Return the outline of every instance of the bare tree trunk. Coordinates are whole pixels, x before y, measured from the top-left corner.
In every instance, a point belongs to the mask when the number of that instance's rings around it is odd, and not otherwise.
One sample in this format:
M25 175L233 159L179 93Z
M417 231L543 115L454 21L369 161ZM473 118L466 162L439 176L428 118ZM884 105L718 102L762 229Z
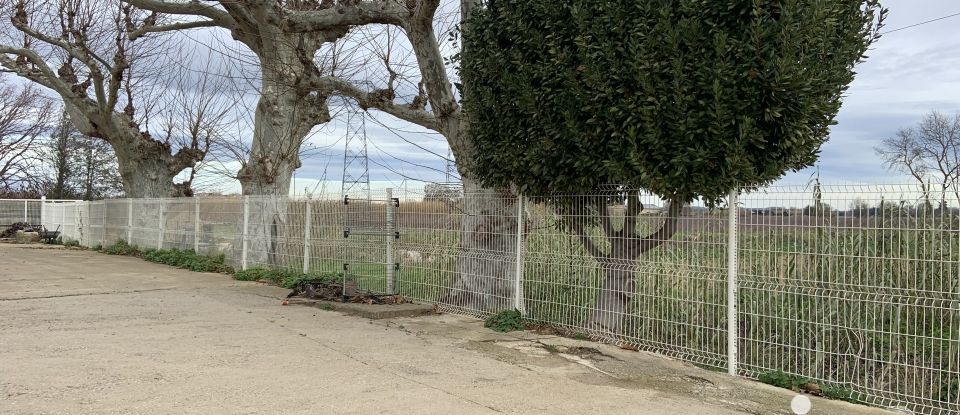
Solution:
M636 260L646 253L669 241L677 231L678 220L684 203L670 202L664 221L656 231L646 236L637 235L637 224L642 207L636 193L628 195L623 227L619 230L614 230L611 223L611 215L608 205L604 207L601 220L605 235L610 245L610 252L604 255L583 231L582 226L577 230L584 246L599 263L604 273L604 279L600 291L596 297L595 304L586 322L586 327L593 329L616 334L621 333L628 308L636 294Z
M604 278L601 290L597 295L595 305L587 322L587 327L594 329L612 333L619 333L622 328L624 319L629 305L636 293L636 276L633 258L623 258L619 259L608 259L601 262L601 266L604 272Z
M474 181L464 178L464 215L461 227L461 238L454 279L449 290L442 300L443 303L471 310L487 312L496 312L511 308L513 303L517 243L517 197L511 193L482 187Z
M299 156L301 146L312 128L316 125L331 120L325 97L311 93L306 89L296 88L288 78L290 74L284 74L273 70L277 68L299 68L301 73L307 69L300 64L296 56L297 50L278 50L273 52L291 65L265 64L262 69L263 81L261 95L255 113L255 125L252 147L248 160L237 176L244 195L258 196L250 206L248 228L248 264L278 265L277 243L285 234L287 208L286 204L293 174L301 164Z
M71 120L80 132L93 137L104 139L113 147L118 163L126 197L136 198L155 197L173 197L192 196L190 182L174 183L174 177L186 168L191 167L198 157L193 149L183 149L176 154L172 154L169 144L161 142L140 131L126 119L124 115L113 113L110 125L97 126L85 120L92 119L70 103L65 105Z

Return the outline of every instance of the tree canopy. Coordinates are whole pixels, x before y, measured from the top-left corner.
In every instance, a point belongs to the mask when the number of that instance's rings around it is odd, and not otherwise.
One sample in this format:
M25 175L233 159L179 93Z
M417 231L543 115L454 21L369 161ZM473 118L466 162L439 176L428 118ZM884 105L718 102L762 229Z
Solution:
M474 13L465 26L461 73L465 88L464 107L471 120L469 131L475 147L469 169L488 186L515 186L528 195L588 192L609 184L646 189L670 200L687 201L700 197L715 203L738 185L761 185L780 178L786 171L807 167L814 163L840 108L842 96L855 76L854 68L877 38L886 12L876 0L789 0L771 1L733 0L582 0L562 2L551 0L499 0Z

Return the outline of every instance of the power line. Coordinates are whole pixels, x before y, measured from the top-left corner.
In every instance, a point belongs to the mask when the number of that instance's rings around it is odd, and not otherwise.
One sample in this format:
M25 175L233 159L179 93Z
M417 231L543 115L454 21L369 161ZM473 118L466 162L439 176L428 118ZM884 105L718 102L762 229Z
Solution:
M410 161L405 159L400 158L383 149L372 140L368 142L373 145L377 151L400 162L405 163L412 165L416 167L422 168L434 171L438 173L445 173L445 171L440 169ZM388 162L381 158L385 163Z
M960 16L960 12L940 17L925 21L889 30L881 33L882 34L887 34L907 29L927 24L943 20L954 17Z

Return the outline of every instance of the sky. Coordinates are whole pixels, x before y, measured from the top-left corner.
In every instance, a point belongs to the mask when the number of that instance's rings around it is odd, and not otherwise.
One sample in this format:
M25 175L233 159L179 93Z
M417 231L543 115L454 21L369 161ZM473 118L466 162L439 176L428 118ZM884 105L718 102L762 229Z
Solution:
M898 129L912 126L931 110L952 114L960 112L960 30L960 15L910 28L905 27L960 12L960 0L885 0L890 13L883 31L887 32L872 49L866 62L858 66L856 78L846 95L843 105L816 167L786 174L779 184L806 184L817 171L823 183L842 184L895 184L910 182L909 178L885 168L873 149L882 139L893 136ZM369 159L369 173L372 187L421 188L423 181L445 182L447 146L441 136L382 113L370 112L365 120ZM346 117L340 117L329 124L315 130L308 141L317 150L303 159L291 189L292 193L339 191L343 163ZM240 186L227 180L217 180L215 186L224 192L237 192Z

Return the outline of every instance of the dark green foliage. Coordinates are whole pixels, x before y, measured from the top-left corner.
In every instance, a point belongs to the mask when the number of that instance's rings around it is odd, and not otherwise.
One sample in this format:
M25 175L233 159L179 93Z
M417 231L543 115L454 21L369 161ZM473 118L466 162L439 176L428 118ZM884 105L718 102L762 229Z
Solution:
M563 2L552 0L500 0L474 14L465 31L461 70L465 93L464 109L470 118L468 134L474 144L466 167L487 186L518 186L526 196L590 192L607 183L647 189L668 199L716 201L738 185L761 185L777 179L787 171L813 165L841 104L841 98L854 76L854 68L875 40L885 12L876 0L791 0L769 1L735 0L583 0Z
M149 261L163 264L198 272L233 273L233 268L225 264L225 256L221 254L215 256L203 255L198 254L191 250L181 250L177 249L163 250L150 249L143 252L143 259Z
M505 310L499 313L492 315L485 320L484 326L498 332L507 332L524 330L525 326L522 315L519 311L514 309L515 310Z
M118 240L112 244L112 245L98 249L99 245L96 247L94 247L94 250L102 250L102 252L111 255L138 256L142 255L140 251L136 246L131 245L127 242L123 240Z
M956 402L960 401L960 379L953 379L944 383L941 387L939 400L945 402Z
M103 250L103 248L102 244L97 244L90 248L94 251L95 251L99 252Z
M328 283L340 281L343 275L338 273L306 274L296 271L285 269L272 269L260 267L256 267L245 270L239 270L233 273L233 278L242 281L262 281L269 282L282 287L292 289L302 282L310 281L313 282L323 282Z
M63 244L66 247L78 247L80 246L80 242L76 240L66 240L68 241L64 241Z

